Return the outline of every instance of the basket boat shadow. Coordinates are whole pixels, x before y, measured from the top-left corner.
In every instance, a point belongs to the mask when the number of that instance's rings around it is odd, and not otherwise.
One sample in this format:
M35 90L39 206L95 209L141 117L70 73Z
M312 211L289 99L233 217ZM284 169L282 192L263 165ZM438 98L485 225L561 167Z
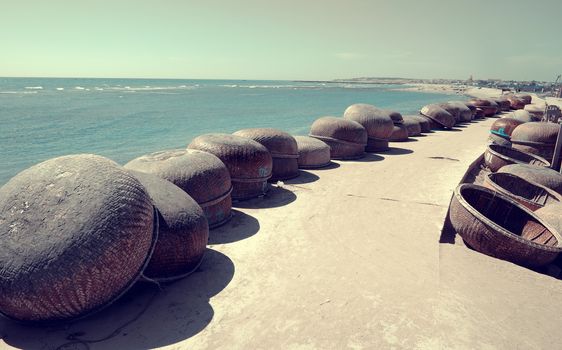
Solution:
M264 195L259 197L241 201L233 201L233 207L249 209L275 208L290 204L296 200L296 195L291 191L279 186L271 185L268 192Z
M257 219L252 216L237 210L232 210L232 217L226 224L211 230L210 229L208 245L231 243L239 241L250 237L254 235L259 231L260 225Z
M98 349L119 349L128 350L154 348L170 345L188 339L202 331L213 320L214 312L209 302L210 298L222 291L231 281L235 272L235 266L231 259L217 251L208 248L201 265L193 274L174 283L158 286L146 283L138 283L118 301L100 312L85 319L69 324L51 327L22 325L6 319L0 319L0 338L9 345L24 349L88 349L92 347Z
M314 182L320 179L320 177L308 171L300 169L299 171L299 175L296 177L292 179L287 180L283 181L288 184L305 184ZM332 163L335 164L337 163Z

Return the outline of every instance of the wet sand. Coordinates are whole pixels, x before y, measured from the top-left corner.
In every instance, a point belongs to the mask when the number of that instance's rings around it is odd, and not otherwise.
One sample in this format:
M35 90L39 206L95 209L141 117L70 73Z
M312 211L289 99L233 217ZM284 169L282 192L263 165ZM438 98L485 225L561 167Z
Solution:
M64 344L66 337L96 340L112 335L111 339L87 344L92 349L138 349L164 347L171 349L400 349L550 349L559 347L560 311L562 307L561 282L552 277L471 251L461 244L439 244L440 233L452 192L469 165L484 149L492 118L448 131L438 131L405 143L393 143L394 150L386 154L370 155L361 161L338 162L328 169L303 172L300 177L275 188L264 198L242 203L230 224L211 232L209 251L199 271L185 280L158 289L150 286L138 288L116 304L96 315L67 327L31 328L0 319L0 347L16 347L30 349L51 349ZM65 349L84 349L84 344L73 344Z

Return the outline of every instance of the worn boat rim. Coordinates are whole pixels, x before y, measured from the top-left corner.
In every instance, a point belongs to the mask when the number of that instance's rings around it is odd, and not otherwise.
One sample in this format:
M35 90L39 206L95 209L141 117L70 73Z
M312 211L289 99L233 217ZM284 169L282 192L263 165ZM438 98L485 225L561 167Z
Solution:
M302 169L312 169L323 168L331 165L332 163L332 161L331 160L326 163L318 165L299 165L299 168Z
M272 173L268 175L263 177L249 178L231 178L231 182L246 183L255 183L262 182L266 181L272 177Z
M291 154L279 153L270 151L272 158L283 159L297 159L299 158L299 154Z
M508 149L517 153L520 153L526 156L528 156L543 163L541 166L546 167L550 167L551 164L545 159L539 156L513 148L508 147L496 144L488 145L486 151L499 158L505 160L519 164L531 164L511 157L498 152L493 148L499 148Z
M224 194L220 195L217 197L201 203L198 203L201 208L206 208L210 206L214 205L221 202L225 199L231 194L233 190L233 186L231 184L231 186Z
M486 226L490 227L493 231L523 244L526 244L538 249L557 253L562 252L562 236L547 223L541 219L529 209L518 203L504 194L499 192L494 191L485 187L477 185L465 183L458 186L454 192L454 196L461 205L466 210L475 218L482 222ZM523 238L495 223L486 216L477 210L463 198L461 191L467 188L476 189L498 197L517 207L525 212L542 225L546 227L557 240L557 246L554 247L538 244L534 242Z
M326 136L320 136L312 134L309 134L310 137L313 137L321 140L325 140L338 143L347 145L360 146L364 146L368 143L357 143L339 139L334 138Z
M495 176L502 176L513 177L521 180L527 182L532 185L540 188L546 191L550 195L558 199L562 204L562 197L556 192L546 187L539 184L522 178L516 175L509 173L491 173L486 176L484 181L491 186L496 191L515 198L526 203L536 206L544 207L543 205L537 202L528 199L519 195L514 194L504 187L500 186L493 178Z

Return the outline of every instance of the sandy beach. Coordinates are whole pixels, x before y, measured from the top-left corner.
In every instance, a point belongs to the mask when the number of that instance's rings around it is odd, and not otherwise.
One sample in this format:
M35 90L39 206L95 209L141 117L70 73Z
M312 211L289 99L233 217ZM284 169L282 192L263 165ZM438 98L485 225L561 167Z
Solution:
M300 177L272 189L265 198L240 203L231 222L211 233L209 251L198 272L186 279L159 289L150 285L136 288L117 303L96 315L68 326L35 328L0 320L0 348L53 349L73 339L89 340L90 349L142 349L151 348L184 349L371 349L375 348L394 349L515 349L545 349L558 347L559 313L562 302L560 282L555 278L474 252L459 244L439 244L440 233L452 192L470 163L483 152L492 118L448 131L437 131L404 143L393 143L394 149L387 154L371 155L360 161L337 162L328 169L303 172ZM63 349L83 349L86 345L72 342Z

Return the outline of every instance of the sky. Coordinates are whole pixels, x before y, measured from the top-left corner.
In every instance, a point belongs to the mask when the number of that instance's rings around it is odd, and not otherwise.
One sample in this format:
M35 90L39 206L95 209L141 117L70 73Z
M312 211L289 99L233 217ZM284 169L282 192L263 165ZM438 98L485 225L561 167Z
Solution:
M390 77L466 79L471 75L476 79L554 80L562 71L562 0L473 0L469 1L441 0L284 0L280 1L258 0L49 0L0 0L0 77L97 77L207 79L320 80L360 77Z

